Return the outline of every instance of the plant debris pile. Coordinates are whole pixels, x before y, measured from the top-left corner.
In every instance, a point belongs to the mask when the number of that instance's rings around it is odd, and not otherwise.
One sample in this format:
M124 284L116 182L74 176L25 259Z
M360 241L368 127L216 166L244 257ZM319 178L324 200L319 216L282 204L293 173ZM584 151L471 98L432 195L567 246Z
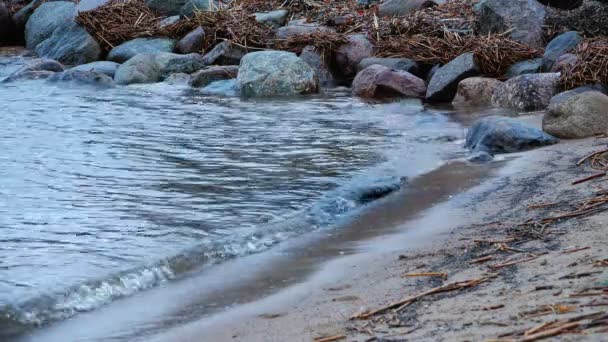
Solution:
M570 11L560 11L556 10L550 11L546 21L547 35L550 39L555 35L569 31L577 31L581 34L587 37L608 36L608 1L604 1L605 5L594 3L585 4L576 10Z
M600 83L604 84L608 83L608 39L603 37L586 39L578 45L574 53L577 57L576 63L562 70L562 75L560 81L561 88L565 90L572 89L581 86Z

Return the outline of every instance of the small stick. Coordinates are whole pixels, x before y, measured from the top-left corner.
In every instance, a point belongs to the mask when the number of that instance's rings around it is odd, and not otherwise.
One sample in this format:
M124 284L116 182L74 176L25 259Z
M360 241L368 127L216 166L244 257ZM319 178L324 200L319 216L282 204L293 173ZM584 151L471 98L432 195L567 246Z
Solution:
M314 342L331 342L341 340L346 338L346 336L344 335L333 335L335 336L331 336L319 338L314 339Z
M538 258L540 256L534 256L522 259L521 259L503 263L501 264L490 265L489 267L493 269L497 269L506 267L520 263L521 263L533 260Z
M528 342L535 341L541 339L558 335L565 331L573 329L581 325L578 321L573 323L568 323L556 328L529 335L518 341L524 342Z
M608 152L608 148L607 150L597 151L590 154L586 156L577 162L576 165L579 166L585 162L588 159L595 156L603 153Z
M505 238L507 239L497 240L489 240L477 239L473 241L476 243L484 243L489 244L504 243L508 243L513 242L517 239L513 238Z
M559 202L553 202L549 203L537 204L532 205L528 205L528 209L537 209L544 208L557 205L561 203Z
M571 185L575 185L583 183L591 180L605 176L606 176L607 173L605 172L600 172L584 178L577 180L572 182Z
M471 264L482 263L487 261L495 259L494 258L494 256L490 255L487 256L478 258L470 261L469 263Z
M586 246L588 247L584 247L568 250L564 251L560 254L568 254L573 253L584 250L590 249L592 247Z
M441 272L424 272L420 273L408 273L401 276L403 277L438 277L447 278L447 273Z

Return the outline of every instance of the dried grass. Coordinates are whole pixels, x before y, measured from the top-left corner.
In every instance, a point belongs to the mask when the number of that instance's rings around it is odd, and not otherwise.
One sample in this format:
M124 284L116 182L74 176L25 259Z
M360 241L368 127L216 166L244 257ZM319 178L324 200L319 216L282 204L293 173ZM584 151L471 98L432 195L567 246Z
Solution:
M274 35L272 27L257 22L252 14L240 8L234 8L230 9L222 9L215 11L202 11L196 12L193 21L204 29L206 33L207 46L211 46L214 42L222 40L229 40L233 43L246 48L267 48L272 46Z
M475 59L481 70L482 74L493 77L502 78L506 73L509 67L518 62L542 56L542 51L512 40L503 35L488 35L474 37L471 42L475 47L473 51Z
M569 31L577 31L584 36L589 37L608 36L608 5L594 4L589 3L582 6L578 9L571 11L565 11L551 10L545 21L546 30L546 34L549 39L557 35Z
M560 85L563 90L572 89L581 86L601 83L602 84L608 83L608 38L603 37L588 39L579 44L574 53L578 59L575 64L562 70L562 75L560 79Z

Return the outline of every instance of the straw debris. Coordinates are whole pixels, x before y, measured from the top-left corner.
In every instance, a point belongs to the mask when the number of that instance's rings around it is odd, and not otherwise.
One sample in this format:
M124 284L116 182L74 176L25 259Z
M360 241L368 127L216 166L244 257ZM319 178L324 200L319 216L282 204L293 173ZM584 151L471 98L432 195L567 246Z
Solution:
M604 37L588 39L579 44L574 53L577 57L577 62L571 66L562 70L562 75L560 81L561 88L565 90L572 89L581 86L600 83L604 84L608 82L608 39Z

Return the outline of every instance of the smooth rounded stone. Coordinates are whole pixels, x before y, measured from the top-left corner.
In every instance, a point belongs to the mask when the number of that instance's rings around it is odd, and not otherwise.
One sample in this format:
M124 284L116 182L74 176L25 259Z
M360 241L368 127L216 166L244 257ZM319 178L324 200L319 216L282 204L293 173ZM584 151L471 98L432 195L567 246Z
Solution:
M178 15L173 15L175 16L171 16L164 19L159 22L159 28L164 28L171 25L175 24L180 21L181 17Z
M42 70L26 70L21 72L15 73L2 80L2 83L6 83L18 81L46 79L50 77L56 73L52 71Z
M556 105L557 103L565 101L578 94L591 91L596 91L600 92L604 94L608 94L608 89L604 85L600 84L590 85L578 87L567 91L562 92L556 95L551 98L549 106Z
M306 46L300 55L300 57L303 60L315 70L315 73L319 79L319 83L321 87L325 87L327 88L336 86L336 81L333 75L330 71L329 67L326 62L321 55L314 46Z
M418 63L408 58L387 58L372 57L368 58L364 58L358 65L358 72L370 66L375 64L382 65L391 69L397 70L406 71L420 77L419 73Z
M209 11L217 9L217 6L213 0L189 0L182 6L179 12L182 16L188 17L192 17L195 11ZM160 1L162 0L157 0Z
M241 95L246 98L255 97L269 97L290 96L302 94L316 93L318 90L318 79L313 69L305 62L294 54L289 52L279 51L262 51L250 53L244 56L240 65L237 80L238 85L241 90Z
M528 74L515 77L508 80L496 89L492 98L492 104L496 107L500 107L511 108L524 111L532 111L545 109L548 105L551 98L557 93L557 86L560 75L559 73L542 73L540 74Z
M475 121L472 126L468 131L466 137L465 147L474 151L484 151L491 154L500 153L510 153L523 151L538 147L555 144L559 140L539 129L512 118L497 116L490 116Z
M473 53L465 53L441 67L434 73L429 82L426 94L426 100L434 102L451 102L456 93L458 84L465 78L476 76L480 73L474 59Z
M554 101L549 107L543 119L543 129L548 133L560 138L571 139L590 137L608 132L608 96L600 92L594 91L586 91L572 96L562 101Z
M68 22L57 28L50 37L36 46L35 51L39 56L56 60L64 64L71 65L77 65L97 61L101 56L102 52L101 48L95 39L83 28L73 22Z
M240 91L238 83L236 79L230 79L226 80L221 80L215 81L211 83L202 89L201 88L201 93L206 95L221 96L232 97L240 95Z
M575 9L579 7L583 4L583 0L538 0L538 2L544 5L560 9L569 10Z
M136 38L114 47L107 56L107 60L122 63L128 60L138 54L155 54L163 52L171 52L175 49L176 43L174 40L166 38Z
M19 69L13 73L3 80L3 82L10 82L19 80L40 79L48 77L56 72L61 72L65 70L63 66L58 62L53 60L45 59L37 59Z
M540 73L542 68L543 61L542 58L537 58L535 59L527 60L519 62L511 66L507 71L506 75L508 78L512 78L518 76L526 74Z
M76 5L72 2L62 1L55 1L53 2L45 2L36 9L27 22L25 26L25 33L26 47L29 49L35 49L37 45L50 37L57 28L63 26L73 20Z
M568 69L574 66L578 61L578 56L575 56L577 55L571 53L567 53L559 57L556 61L551 68L550 72L560 72Z
M115 74L114 79L117 84L124 84L124 85L136 83L153 83L161 81L161 71L155 60L155 56L150 54L138 54L121 65L120 65Z
M194 53L198 53L202 51L204 46L205 38L205 32L203 28L199 26L195 29L182 38L177 44L176 48L179 53L185 54Z
M105 88L112 87L114 86L114 80L110 77L102 73L92 71L72 70L67 70L63 72L56 73L47 79L47 81L55 83L59 82L63 83L66 82L79 85L87 85Z
M543 29L546 14L545 7L535 0L483 0L477 4L478 16L478 25L479 33L484 34L510 32L509 35L511 39L530 46L540 48L544 46Z
M255 18L257 22L268 25L274 27L280 27L285 25L287 19L288 11L283 9L278 9L280 10L276 10L268 12L264 12L254 13Z
M359 64L363 59L371 57L374 55L374 47L364 34L356 34L348 36L348 42L339 46L335 53L335 63L340 73L344 76L348 78L354 77L357 73L357 69Z
M8 8L4 2L0 2L0 46L10 43L19 41L20 39L16 26L11 16Z
M154 56L155 61L161 71L161 79L175 73L181 73L192 74L206 67L207 65L201 55L197 54L193 54L183 55L171 53L159 53Z
M75 12L77 16L78 12L82 12L94 10L107 4L112 0L81 0L76 6Z
M164 15L171 16L180 14L181 9L189 0L145 0L147 6L159 13Z
M314 23L304 24L298 22L294 23L291 23L286 26L280 27L275 31L275 35L276 39L282 39L282 40L290 38L294 36L304 35L316 32L335 32L335 30L331 28Z
M162 82L172 85L188 85L190 81L190 75L185 73L175 73L170 75Z
M190 81L190 85L193 87L204 87L215 81L231 79L236 78L238 74L239 66L212 66L205 69L199 71L192 75Z
M381 65L375 64L366 68L357 74L352 84L353 93L358 96L366 98L414 97L419 98L424 98L426 90L425 82L421 79L405 71L394 70Z
M455 97L452 104L456 106L468 106L472 107L479 106L491 106L492 97L497 88L503 83L495 79L482 77L471 77L463 80L459 83Z
M236 45L232 44L228 41L224 41L219 43L210 51L206 53L203 57L207 65L215 64L228 65L238 65L243 57L247 54L246 49Z
M543 60L543 71L551 71L553 66L559 57L575 49L578 44L582 41L582 37L578 33L574 31L570 31L562 34L553 39L546 47L542 58Z
M120 64L114 62L108 61L99 61L95 62L79 65L72 68L69 70L89 71L101 73L113 78Z
M378 10L378 14L381 16L391 17L402 16L415 11L425 8L436 6L439 4L435 1L427 0L387 0L379 5ZM444 1L438 1L441 2L446 2Z

